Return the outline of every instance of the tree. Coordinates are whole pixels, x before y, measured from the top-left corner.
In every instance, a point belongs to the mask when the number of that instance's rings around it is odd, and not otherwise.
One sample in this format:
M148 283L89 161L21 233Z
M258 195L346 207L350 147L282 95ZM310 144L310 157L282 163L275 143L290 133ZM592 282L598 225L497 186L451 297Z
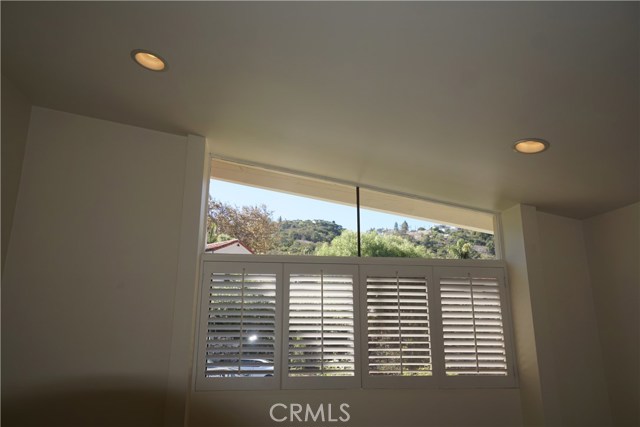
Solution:
M284 220L279 223L279 241L276 248L271 253L295 255L310 255L314 253L317 247L326 242L328 243L341 234L344 228L333 221L319 220Z
M470 243L465 243L463 239L459 239L456 244L449 247L449 253L455 258L461 259L465 259L474 258L475 252L472 247Z
M425 248L415 244L399 236L390 234L379 234L374 231L370 231L361 235L361 244L362 256L369 257L413 257L428 258L429 256ZM334 239L329 243L322 244L316 251L316 255L323 256L357 256L357 233L352 231L346 230L339 236Z
M405 219L401 225L400 232L403 234L407 234L409 230L409 227L407 222Z
M278 230L278 223L272 220L272 212L268 211L266 205L256 206L243 206L239 208L210 198L208 205L207 232L208 242L219 241L218 236L223 234L239 240L255 252L261 254L266 253L275 246Z
M207 243L211 243L225 241L230 240L233 238L226 234L218 232L216 224L210 221L209 216L207 219L208 226L207 224Z

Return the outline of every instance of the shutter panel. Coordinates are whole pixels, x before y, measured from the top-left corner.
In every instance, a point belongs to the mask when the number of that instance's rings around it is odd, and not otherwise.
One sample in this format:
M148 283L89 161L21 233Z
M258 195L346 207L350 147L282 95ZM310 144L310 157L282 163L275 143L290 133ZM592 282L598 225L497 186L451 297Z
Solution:
M445 371L447 376L504 376L508 375L501 295L500 281L496 278L479 277L468 273L467 277L441 276L439 280L442 319Z
M428 298L427 281L426 277L411 277L401 276L396 270L395 277L376 275L366 277L368 371L369 375L398 376L432 376L430 332Z
M206 377L259 377L272 376L274 372L275 349L276 291L276 274L259 274L249 273L244 270L240 273L211 273L209 292L209 316L207 332L206 359Z
M320 274L291 274L289 293L289 376L353 376L355 371L354 364L354 323L353 300L353 276L328 274L321 270Z
M319 264L313 265L298 265L285 266L285 276L288 280L287 331L285 349L287 368L287 373L283 379L285 387L300 388L353 387L359 379L359 372L356 366L357 353L355 346L356 334L355 321L356 317L354 301L355 292L354 283L358 270L352 266Z

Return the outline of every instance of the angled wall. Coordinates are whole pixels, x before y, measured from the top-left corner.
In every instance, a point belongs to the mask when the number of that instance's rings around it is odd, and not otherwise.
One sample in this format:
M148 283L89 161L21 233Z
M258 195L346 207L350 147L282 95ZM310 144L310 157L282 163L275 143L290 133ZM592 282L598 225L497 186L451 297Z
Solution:
M544 318L538 310L534 310L534 302L539 296L534 284L540 281L539 265L538 234L535 208L529 206L517 205L501 213L503 249L508 271L514 329L515 346L518 369L521 400L524 426L541 426L552 417L549 407L549 402L553 402L553 398L548 396L553 388L545 387L546 399L543 394L542 371L548 379L553 377L540 359L538 347L544 347L542 343L544 334L548 329L544 323Z
M1 191L1 244L0 248L2 271L4 271L5 260L10 238L21 175L28 130L31 108L30 102L9 79L2 75L1 88Z
M159 426L163 421L170 353L174 293L177 271L187 138L35 107L32 113L22 178L2 286L2 426Z
M555 374L554 384L559 405L560 425L580 427L592 426L597 427L612 425L611 413L602 357L602 348L596 320L593 295L582 228L582 221L538 212L537 217L543 280L538 284L549 330L549 347L543 349L545 358L553 365Z
M582 227L582 221L539 212L532 206L518 205L502 213L505 252L509 274L513 309L524 424L528 426L612 426L612 419L600 340Z
M639 330L640 320L638 309L640 301L640 202L629 206L584 220L584 229L597 321L603 353L604 365L614 426L640 426L640 396L639 392L640 370Z

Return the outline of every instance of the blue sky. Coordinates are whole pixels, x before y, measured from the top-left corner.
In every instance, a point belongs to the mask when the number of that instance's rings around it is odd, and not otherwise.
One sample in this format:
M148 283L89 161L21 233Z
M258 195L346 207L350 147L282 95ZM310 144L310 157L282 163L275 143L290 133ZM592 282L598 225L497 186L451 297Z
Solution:
M356 216L355 203L353 207L267 190L216 180L211 180L209 191L212 198L237 206L254 205L266 205L268 210L272 211L274 219L282 218L291 220L296 219L321 219L335 222L350 230L356 230ZM410 229L422 227L427 228L432 227L434 223L383 213L361 209L361 229L365 231L374 228L393 228L396 221L399 225L406 219Z

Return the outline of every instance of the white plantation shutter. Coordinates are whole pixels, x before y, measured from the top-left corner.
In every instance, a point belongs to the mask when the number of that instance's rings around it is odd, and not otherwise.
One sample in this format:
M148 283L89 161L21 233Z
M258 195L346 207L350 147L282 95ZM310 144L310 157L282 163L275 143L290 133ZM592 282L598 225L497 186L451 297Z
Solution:
M285 278L288 282L288 298L285 304L286 309L287 329L285 348L287 371L282 383L288 387L295 388L310 385L318 387L339 387L357 385L356 343L356 316L354 300L355 292L354 284L357 279L357 268L350 266L317 264L319 265L287 265L285 269Z
M440 306L442 326L442 341L444 353L444 369L446 377L505 377L512 376L512 369L508 360L508 350L507 316L503 270L475 268L466 270L441 268L437 277L440 294Z
M237 273L211 273L209 298L209 317L207 334L206 363L206 376L258 376L274 375L275 335L276 275L267 273L259 274L244 271Z
M364 381L366 386L424 386L433 374L432 363L431 333L429 299L429 287L431 272L430 268L399 266L367 266L362 268L363 303L366 308L366 316L363 320L363 347L366 352Z
M279 347L278 331L280 322L277 312L281 273L281 265L241 263L207 263L203 279L202 311L206 313L201 324L201 341L200 350L202 354L201 373L213 386L234 383L242 387L249 380L252 386L277 386L278 362L277 351Z
M376 264L359 260L349 264L234 261L204 261L203 268L197 358L194 369L196 390L244 389L401 388L458 387L512 387L517 385L514 364L508 291L502 266L464 266L469 262L446 261L448 266L429 265L423 259L415 264L386 261Z
M431 375L431 366L428 310L427 297L427 283L425 278L397 277L367 277L368 343L369 358L368 367L370 375Z

